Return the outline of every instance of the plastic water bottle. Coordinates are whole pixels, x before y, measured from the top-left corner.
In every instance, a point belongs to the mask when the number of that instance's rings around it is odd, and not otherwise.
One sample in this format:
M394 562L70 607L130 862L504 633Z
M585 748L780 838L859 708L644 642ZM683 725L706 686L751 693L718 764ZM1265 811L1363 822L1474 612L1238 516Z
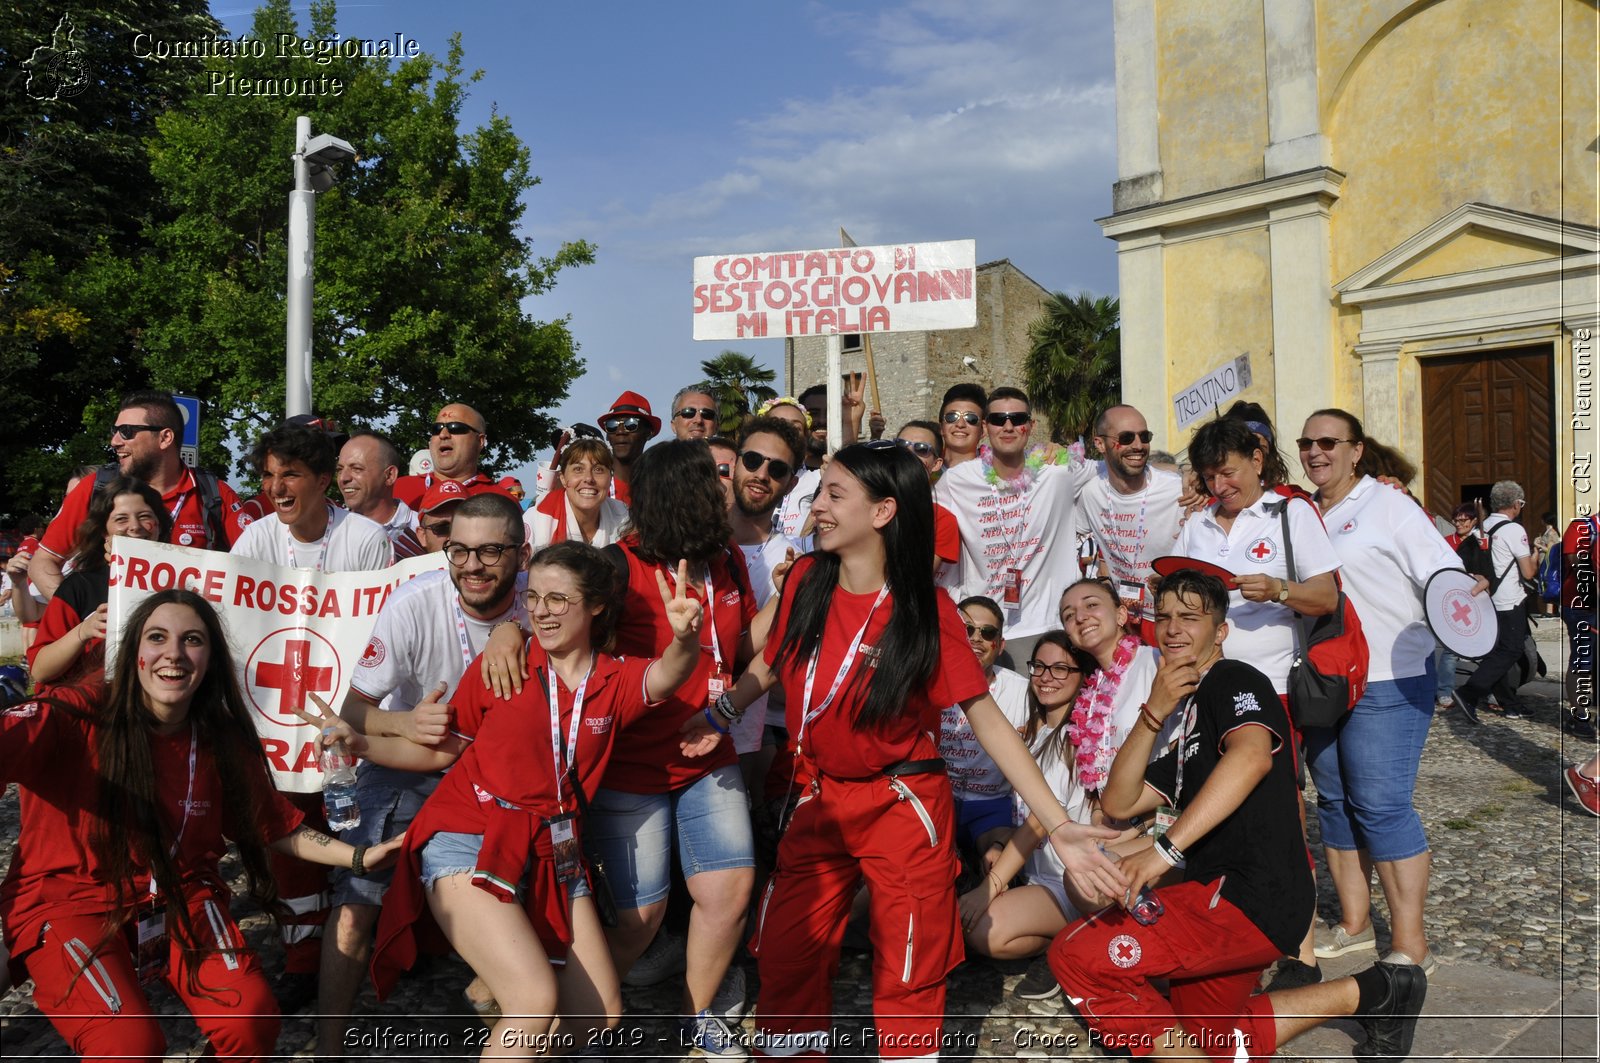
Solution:
M324 773L323 795L326 819L331 830L338 832L359 826L361 821L361 812L356 791L356 759L341 742L324 749L321 758L321 766Z

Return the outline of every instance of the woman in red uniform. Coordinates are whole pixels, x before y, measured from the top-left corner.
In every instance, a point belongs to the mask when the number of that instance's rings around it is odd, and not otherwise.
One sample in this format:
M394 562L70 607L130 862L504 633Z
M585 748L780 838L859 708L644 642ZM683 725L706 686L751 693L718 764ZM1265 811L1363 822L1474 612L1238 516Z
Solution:
M253 724L239 692L227 643L211 605L191 591L173 589L149 596L132 612L110 682L59 688L51 696L0 713L0 783L18 782L22 827L8 875L0 889L0 911L14 974L33 978L35 1003L84 1061L162 1058L167 1044L140 984L161 979L182 999L218 1056L259 1060L272 1055L279 1027L278 1008L256 958L229 913L229 893L217 866L229 839L236 843L253 900L269 910L277 905L265 849L333 866L378 869L392 861L399 841L358 849L300 825L301 815L275 792Z
M830 982L851 900L863 878L870 888L873 985L880 1053L885 1058L934 1057L938 1052L947 974L964 957L954 884L957 872L952 793L935 744L942 706L960 703L981 743L1041 820L1074 880L1097 892L1120 891L1119 874L1094 844L1116 832L1070 822L1015 730L995 704L952 602L932 582L933 507L926 472L916 458L888 440L843 447L828 465L812 505L819 551L798 561L785 582L779 614L764 652L713 711L730 720L777 681L785 686L789 730L816 772L780 843L777 871L766 888L751 944L760 962L757 1047L767 1055L824 1054L831 1021ZM702 721L685 725L685 752L708 752L720 737Z
M72 570L62 581L44 611L34 643L27 650L28 667L37 685L67 683L103 671L111 538L116 535L165 542L170 534L171 519L159 493L143 481L132 477L116 477L93 495L71 557Z
M612 563L596 548L571 540L543 548L529 563L527 599L534 635L525 652L529 681L508 701L497 699L477 667L469 668L454 701L454 733L439 747L417 746L404 739L354 736L342 720L327 719L324 740L342 738L375 762L406 770L436 771L454 764L414 820L379 921L371 974L381 996L415 960L419 943L440 951L439 932L488 986L503 1013L487 1041L484 1055L548 1055L550 1027L558 1013L579 1027L614 1025L621 1013L620 989L578 844L586 824L579 820L607 767L618 731L633 724L687 680L699 657L700 604L685 595L687 563L679 562L675 591L657 574L657 590L673 637L659 660L606 654L618 613L620 581Z

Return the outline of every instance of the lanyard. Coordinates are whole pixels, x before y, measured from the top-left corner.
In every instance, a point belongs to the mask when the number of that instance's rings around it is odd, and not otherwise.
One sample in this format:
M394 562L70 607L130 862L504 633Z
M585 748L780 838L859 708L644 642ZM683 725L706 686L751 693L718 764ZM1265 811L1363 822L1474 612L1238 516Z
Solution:
M1183 709L1183 721L1179 731L1175 788L1173 799L1174 808L1180 805L1189 734L1195 722L1195 706L1194 697L1192 693L1185 701Z
M716 624L715 610L716 598L709 563L704 568L706 626L708 630L714 661L716 674L720 676L724 673L723 659Z
M169 850L169 859L175 858L179 850L193 806L197 759L197 724L191 719L190 747L188 757L188 775L185 798L182 807L183 813L179 828ZM158 893L158 886L153 873L150 879L150 894L155 897Z
M564 775L559 718L560 714L557 690L560 678L552 664L550 671L550 681L547 685L549 700L552 750L555 770L555 786L558 805L565 812L562 800L562 780ZM595 659L591 656L589 668L574 694L572 712L567 741L565 764L572 764L575 760L578 731L582 715L587 683L592 674Z
M471 644L467 622L459 594L452 594L451 600L458 642L463 662L463 677L477 655ZM493 624L508 620L520 621L526 616L521 594L516 594L510 608L499 617L485 622Z
M332 504L327 504L328 524L323 536L319 541L323 543L323 548L312 570L322 572L327 550L327 543L332 533L334 516ZM297 567L294 545L295 541L293 531L286 528L288 561L291 568Z
M871 621L877 609L888 596L888 587L886 582L878 593L866 618L849 645L836 675L822 703L814 710L810 709L821 648L820 644L814 649L807 666L801 710L802 720L799 734L796 740L798 746L803 740L806 726L825 712L832 704L852 666Z

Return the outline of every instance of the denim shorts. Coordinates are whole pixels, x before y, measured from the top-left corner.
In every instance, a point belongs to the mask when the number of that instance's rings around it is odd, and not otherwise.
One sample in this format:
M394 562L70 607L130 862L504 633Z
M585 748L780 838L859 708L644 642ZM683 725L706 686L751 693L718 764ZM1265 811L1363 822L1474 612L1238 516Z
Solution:
M420 879L425 888L430 889L442 878L458 874L469 874L475 872L484 835L455 832L438 832L429 839L420 852ZM570 887L569 896L575 900L592 894L586 881L578 879ZM525 866L522 880L518 883L517 896L519 900L525 899L529 867Z
M1413 801L1418 765L1434 710L1435 679L1430 662L1425 675L1369 683L1361 700L1335 728L1305 728L1304 735L1308 766L1318 794L1318 819L1324 846L1343 851L1366 850L1374 860L1387 862L1406 859L1428 851L1427 839Z
M395 836L407 829L427 798L437 786L440 776L409 773L410 780L400 780L395 773L360 771L358 776L356 792L363 819L359 825L339 833L339 838L349 844L371 846ZM380 905L392 879L392 868L356 877L348 868L338 868L331 873L331 903L335 906L350 904Z
M754 867L753 839L747 796L738 764L719 767L690 785L668 793L642 794L600 788L591 804L593 838L606 863L608 882L618 909L632 910L662 901L668 896L674 843L686 878L707 872Z

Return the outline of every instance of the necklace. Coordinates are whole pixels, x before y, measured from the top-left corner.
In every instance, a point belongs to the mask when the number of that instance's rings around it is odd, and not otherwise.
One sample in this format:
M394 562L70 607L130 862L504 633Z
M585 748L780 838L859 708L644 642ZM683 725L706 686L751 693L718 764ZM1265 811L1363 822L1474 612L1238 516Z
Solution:
M1086 680L1076 699L1070 720L1067 724L1068 734L1075 748L1075 762L1080 782L1086 791L1097 792L1103 789L1116 751L1112 748L1114 699L1140 644L1139 639L1124 635L1118 641L1109 670L1098 670Z

